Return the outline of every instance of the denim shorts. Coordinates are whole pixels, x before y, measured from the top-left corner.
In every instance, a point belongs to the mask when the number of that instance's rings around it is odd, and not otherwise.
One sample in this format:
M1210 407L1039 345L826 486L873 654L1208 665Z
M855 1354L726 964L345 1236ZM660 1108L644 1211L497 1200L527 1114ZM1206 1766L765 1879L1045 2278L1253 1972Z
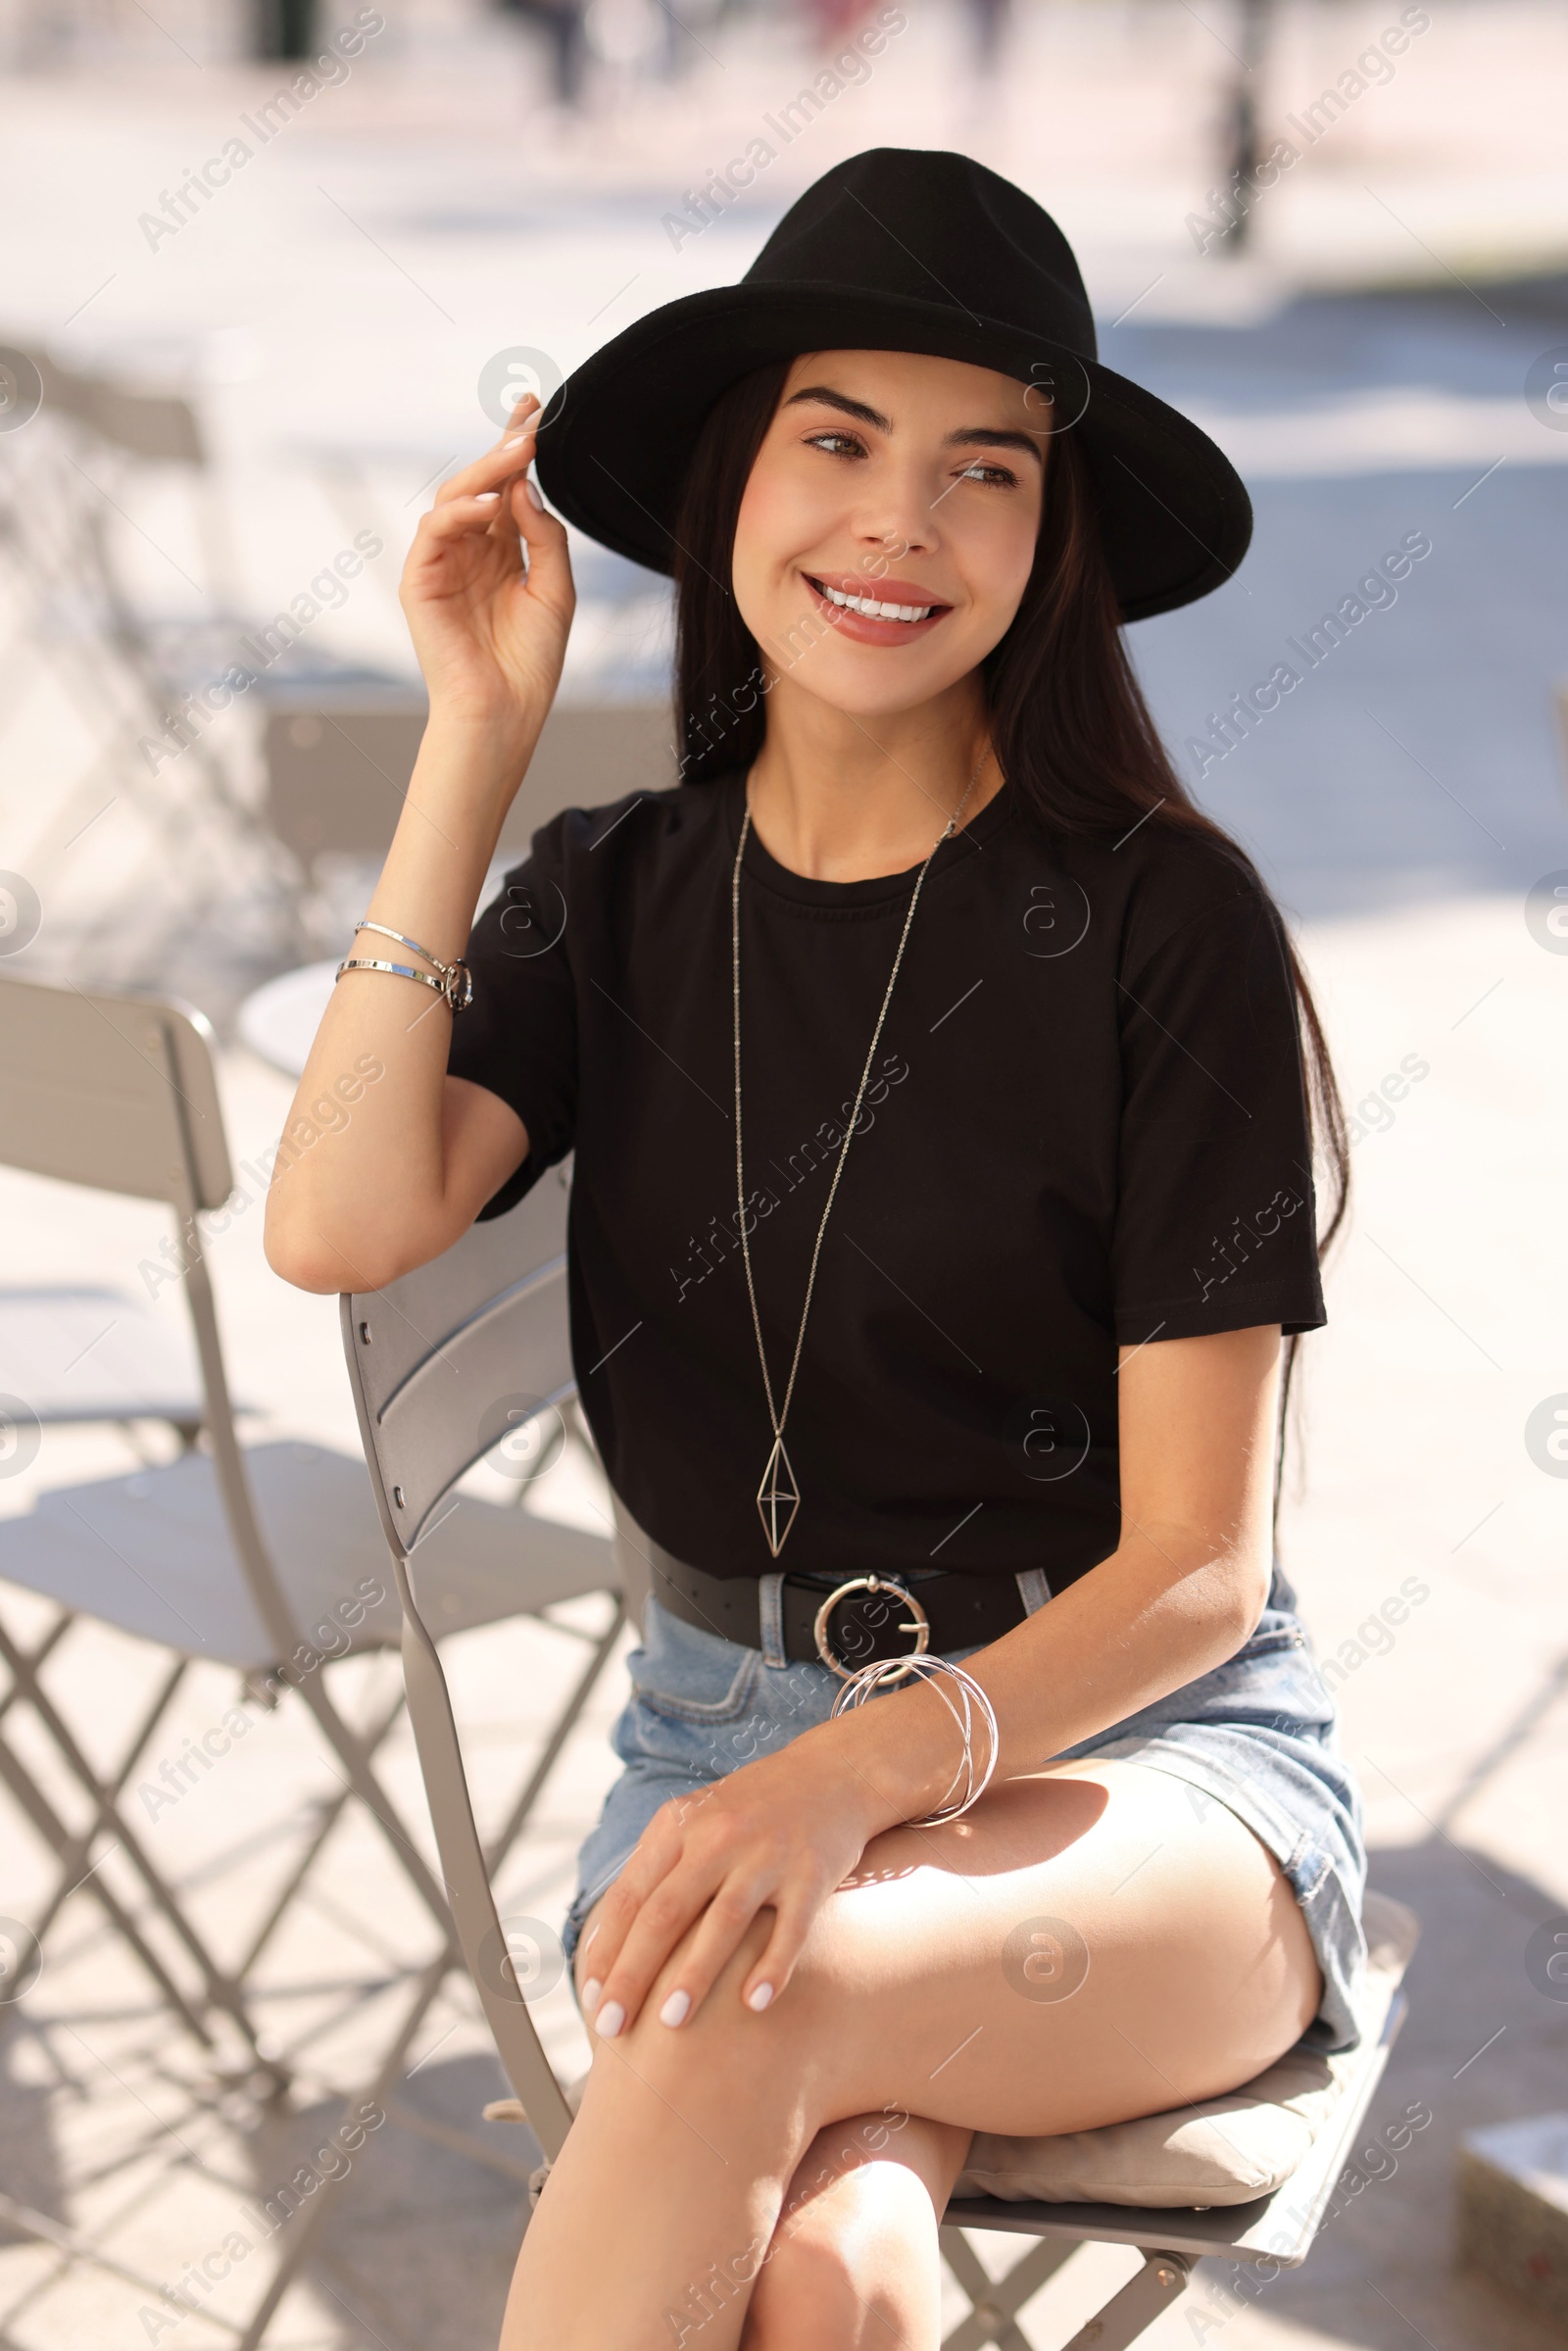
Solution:
M1276 1570L1269 1601L1252 1636L1231 1659L1176 1691L1064 1752L1058 1761L1106 1756L1138 1762L1181 1778L1236 1813L1278 1860L1304 1915L1323 1977L1323 2000L1303 2044L1330 2052L1355 2046L1357 1994L1366 1953L1360 1916L1366 1870L1358 1792L1337 1746L1334 1709L1284 1577ZM622 1869L659 1807L781 1745L829 1715L841 1683L817 1661L768 1665L761 1651L687 1624L648 1599L643 1643L628 1659L633 1690L612 1736L624 1767L579 1855L579 1885L563 1935L569 1961L590 1909Z

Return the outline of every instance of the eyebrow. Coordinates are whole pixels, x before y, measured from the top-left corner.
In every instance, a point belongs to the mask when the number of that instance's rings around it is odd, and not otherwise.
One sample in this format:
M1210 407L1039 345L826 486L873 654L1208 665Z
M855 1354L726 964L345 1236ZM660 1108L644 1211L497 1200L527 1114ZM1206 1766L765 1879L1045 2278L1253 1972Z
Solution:
M783 406L812 403L828 406L887 434L894 429L892 420L868 405L824 386L808 386L790 396ZM1026 451L1043 464L1038 435L1014 429L976 426L956 429L945 437L946 447L1006 447Z

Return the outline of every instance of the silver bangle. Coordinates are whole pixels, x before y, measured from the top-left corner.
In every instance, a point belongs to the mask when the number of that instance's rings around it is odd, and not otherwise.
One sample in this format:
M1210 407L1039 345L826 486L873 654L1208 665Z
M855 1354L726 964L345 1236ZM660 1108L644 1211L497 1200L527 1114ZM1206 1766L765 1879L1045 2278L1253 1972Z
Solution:
M851 1674L838 1693L829 1720L834 1719L875 1693L879 1688L895 1684L912 1673L931 1684L959 1730L964 1748L957 1768L938 1806L929 1814L905 1824L919 1828L937 1827L967 1812L981 1797L994 1775L1000 1755L1000 1735L992 1702L976 1680L960 1665L929 1652L873 1661ZM973 1723L976 1712L987 1728L990 1755L983 1773L977 1775L973 1744ZM958 1684L958 1706L936 1685L943 1675Z
M408 965L378 959L349 957L340 963L334 976L334 986L346 970L359 969L384 972L416 980L441 995L455 1015L470 1007L473 992L471 972L464 957L446 962L416 942L379 923L367 919L355 924L355 935L367 930L389 938L425 958L439 975L438 979Z

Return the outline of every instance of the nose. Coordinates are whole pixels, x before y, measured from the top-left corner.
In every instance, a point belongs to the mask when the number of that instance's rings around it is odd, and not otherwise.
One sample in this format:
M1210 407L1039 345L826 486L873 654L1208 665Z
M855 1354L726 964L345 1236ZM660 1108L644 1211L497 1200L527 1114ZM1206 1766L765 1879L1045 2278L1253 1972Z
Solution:
M932 554L940 543L940 519L927 470L912 458L891 458L875 467L875 480L866 482L861 506L853 520L854 534L868 556L874 553L895 563L911 555Z

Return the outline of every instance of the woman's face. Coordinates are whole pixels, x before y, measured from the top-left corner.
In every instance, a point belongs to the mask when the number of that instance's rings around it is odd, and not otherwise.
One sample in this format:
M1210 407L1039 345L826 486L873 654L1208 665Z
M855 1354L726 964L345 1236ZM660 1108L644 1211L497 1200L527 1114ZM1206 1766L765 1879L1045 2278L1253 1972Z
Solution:
M840 710L865 716L909 710L932 699L976 667L1008 629L1031 572L1040 519L1051 413L1037 392L1014 378L967 364L906 353L836 350L796 360L743 494L733 552L733 584L739 610L773 671Z

